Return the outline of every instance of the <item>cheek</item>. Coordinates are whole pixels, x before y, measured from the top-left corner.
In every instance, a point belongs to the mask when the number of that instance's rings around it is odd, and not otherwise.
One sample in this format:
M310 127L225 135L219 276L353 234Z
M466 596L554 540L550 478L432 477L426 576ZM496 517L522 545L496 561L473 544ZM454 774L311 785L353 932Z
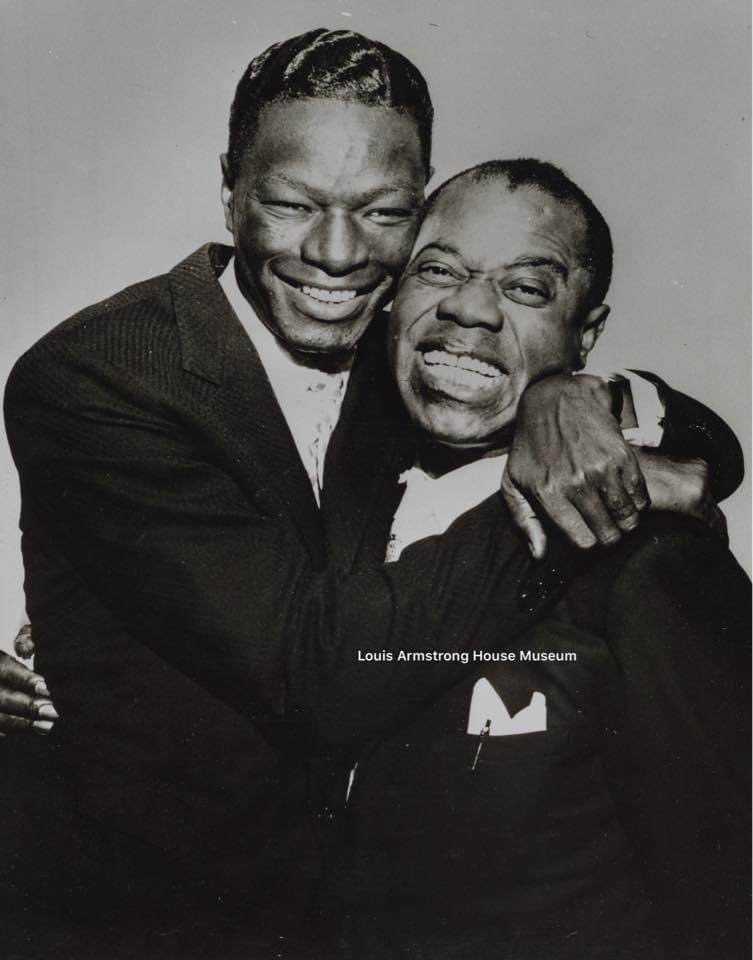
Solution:
M404 227L395 227L370 237L368 241L372 256L376 261L380 263L394 276L399 275L406 265L411 251L416 230L412 225Z
M572 331L554 323L544 321L533 326L529 325L519 339L521 353L527 374L532 377L544 372L562 368L572 364L577 353L577 340Z
M441 294L429 287L418 283L411 277L405 279L399 287L393 303L391 314L392 318L392 329L397 337L416 343L430 328L435 316L436 307L441 298Z
M278 254L283 253L296 249L297 243L297 230L290 224L282 223L278 221L270 222L261 217L249 215L243 219L235 242L239 242L248 257L253 259L256 263L260 263Z

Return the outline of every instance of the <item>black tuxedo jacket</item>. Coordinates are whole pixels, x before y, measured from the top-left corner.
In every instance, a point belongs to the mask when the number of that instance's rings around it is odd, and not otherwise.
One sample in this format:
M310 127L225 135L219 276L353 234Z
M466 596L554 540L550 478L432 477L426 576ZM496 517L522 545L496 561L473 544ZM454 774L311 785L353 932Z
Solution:
M398 735L376 744L361 757L346 814L347 858L336 879L352 916L345 937L352 957L457 960L672 958L743 957L749 956L749 820L750 584L721 540L692 520L655 513L617 548L597 553L571 570L570 588L551 613L528 630L514 649L515 661L485 661ZM484 681L495 693L472 711ZM479 736L486 715L496 723L489 736Z
M516 604L517 582L529 564L504 512L491 502L432 544L418 546L399 564L386 568L354 564L366 529L389 523L389 502L402 461L405 430L387 375L379 325L359 349L341 418L329 448L321 513L259 360L216 280L231 251L211 245L196 252L166 275L138 284L64 322L39 342L15 365L6 390L6 426L21 482L26 595L42 672L62 716L52 735L56 765L44 753L53 795L67 791L76 810L104 828L193 867L217 863L231 885L289 883L291 874L309 873L306 758L325 740L336 749L340 740L372 734L370 714L353 710L369 681L355 653L395 648L409 635L416 645L449 649L471 644L478 616L467 597L477 598L480 611L492 610L510 639L531 620ZM407 681L398 669L374 707L380 730L411 715L459 675L457 663ZM333 711L322 728L316 709L326 677L346 677L347 730Z

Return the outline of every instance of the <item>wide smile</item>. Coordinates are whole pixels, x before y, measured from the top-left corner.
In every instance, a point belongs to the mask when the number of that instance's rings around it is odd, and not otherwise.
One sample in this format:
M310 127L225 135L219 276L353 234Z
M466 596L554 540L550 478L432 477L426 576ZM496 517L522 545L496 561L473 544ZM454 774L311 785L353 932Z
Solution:
M421 374L425 384L433 390L458 401L466 401L477 398L481 394L492 393L501 389L508 377L507 373L500 364L477 356L470 352L456 352L437 347L424 350L419 349L418 355Z
M353 319L367 303L371 294L384 282L385 277L366 285L350 287L326 287L303 283L276 273L278 278L292 294L291 300L296 308L310 318L325 322L336 322Z

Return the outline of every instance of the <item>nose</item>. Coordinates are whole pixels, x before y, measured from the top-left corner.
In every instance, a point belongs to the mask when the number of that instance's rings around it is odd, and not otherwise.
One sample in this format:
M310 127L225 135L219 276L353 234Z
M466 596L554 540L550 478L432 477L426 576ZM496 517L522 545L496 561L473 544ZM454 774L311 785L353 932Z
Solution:
M504 316L496 293L491 283L487 280L471 278L455 289L437 305L437 317L441 320L449 320L463 327L483 327L493 332L500 332L504 323Z
M321 213L307 234L302 244L301 255L304 262L314 266L333 276L341 276L362 268L369 260L369 251L359 228L348 212L339 210L329 210Z

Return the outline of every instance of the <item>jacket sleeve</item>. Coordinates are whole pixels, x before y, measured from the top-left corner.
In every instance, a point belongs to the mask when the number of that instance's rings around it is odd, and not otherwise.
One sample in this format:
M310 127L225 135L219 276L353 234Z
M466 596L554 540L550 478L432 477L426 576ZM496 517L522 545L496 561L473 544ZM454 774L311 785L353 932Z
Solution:
M400 650L457 652L473 647L488 609L494 609L500 627L492 634L495 647L518 634L530 617L517 609L517 584L528 562L497 497L458 521L446 535L415 545L400 562L343 576L313 571L289 523L258 511L177 415L163 392L147 390L116 365L69 344L43 341L16 364L5 393L8 436L21 479L23 536L31 551L50 540L72 569L131 635L209 690L282 738L290 726L312 738L358 740L390 727L439 694L468 668L458 657L410 669L396 657ZM338 675L342 710L320 714L315 708ZM45 602L27 576L30 606Z
M706 461L709 467L711 488L716 501L720 502L730 496L741 483L744 473L744 459L740 444L735 434L725 421L702 403L672 388L655 374L635 369L636 374L654 384L664 407L663 436L657 452L671 456L687 458L698 458Z
M620 682L607 703L607 768L622 818L655 903L657 914L671 957L747 956L750 757L748 718L750 699L750 583L722 541L691 520L657 517L659 522L622 567L609 592L607 607L607 638L620 670Z

